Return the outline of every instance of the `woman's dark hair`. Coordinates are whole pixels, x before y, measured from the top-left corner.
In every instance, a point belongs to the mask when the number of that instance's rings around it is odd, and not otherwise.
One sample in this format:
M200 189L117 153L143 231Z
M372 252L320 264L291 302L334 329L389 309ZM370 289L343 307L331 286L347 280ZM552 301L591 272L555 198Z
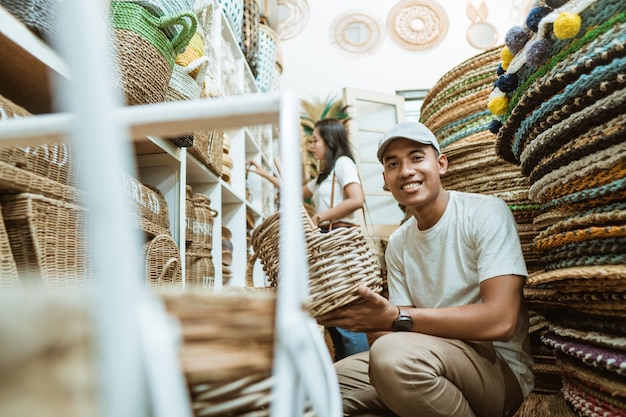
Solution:
M354 161L354 159L348 138L346 129L343 123L336 119L332 118L326 118L320 120L315 123L314 127L318 129L319 136L323 139L326 144L326 152L324 156L323 168L317 178L316 183L319 184L327 178L334 168L337 159L342 156L346 156Z

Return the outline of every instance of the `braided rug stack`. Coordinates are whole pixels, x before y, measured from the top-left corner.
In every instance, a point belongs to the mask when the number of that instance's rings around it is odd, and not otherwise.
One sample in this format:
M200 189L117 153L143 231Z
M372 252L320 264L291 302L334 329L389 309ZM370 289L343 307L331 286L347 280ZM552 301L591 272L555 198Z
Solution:
M432 130L438 139L443 153L447 155L449 162L448 171L442 177L442 183L448 189L494 195L499 197L508 203L518 224L518 230L529 272L535 270L538 258L534 252L532 243L536 233L531 223L539 206L528 201L528 179L521 174L518 166L512 163L503 161L495 152L495 136L488 130L492 115L485 105L497 77L495 70L500 60L500 46L477 55L463 62L444 75L429 91L424 100L421 110L420 121Z
M514 27L506 35L496 82L488 100L488 107L492 114L490 129L496 136L496 152L505 161L518 165L529 182L529 199L541 205L541 214L535 217L533 223L537 232L533 245L540 256L541 269L530 274L525 291L527 300L542 307L548 322L540 341L556 351L557 363L561 369L563 393L569 409L579 415L626 415L626 232L626 2L619 0L552 0L531 10L524 26Z

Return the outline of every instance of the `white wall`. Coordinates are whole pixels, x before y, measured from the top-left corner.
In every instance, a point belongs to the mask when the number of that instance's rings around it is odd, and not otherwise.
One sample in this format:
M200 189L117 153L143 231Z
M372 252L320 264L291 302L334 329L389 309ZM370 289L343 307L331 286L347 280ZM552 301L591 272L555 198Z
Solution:
M292 91L301 99L312 100L323 99L330 94L340 97L343 86L392 94L399 90L428 89L448 71L465 60L484 51L473 47L466 40L466 30L471 22L466 13L467 4L471 3L478 8L480 0L463 1L459 0L438 0L439 4L446 9L449 21L448 33L442 42L434 48L423 51L411 51L395 43L388 34L386 26L387 14L398 1L389 0L308 0L310 13L308 22L303 31L294 38L281 41L283 60L283 72L280 82L281 89ZM331 28L334 18L349 10L365 12L376 17L382 27L383 44L375 53L366 56L351 54L342 50L332 43ZM528 0L484 0L489 12L486 21L497 27L498 37L497 45L502 45L507 31L513 26L522 23L526 15Z

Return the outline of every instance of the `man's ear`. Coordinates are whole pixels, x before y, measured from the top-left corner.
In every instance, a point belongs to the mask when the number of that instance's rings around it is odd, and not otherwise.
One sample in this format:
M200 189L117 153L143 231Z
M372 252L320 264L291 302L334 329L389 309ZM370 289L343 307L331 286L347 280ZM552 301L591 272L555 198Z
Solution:
M383 180L384 183L382 189L385 191L390 191L390 189L389 189L385 178L385 174L384 171L382 172Z
M438 158L439 170L440 175L445 174L443 173L447 172L448 164L448 160L446 155L444 154L439 154Z

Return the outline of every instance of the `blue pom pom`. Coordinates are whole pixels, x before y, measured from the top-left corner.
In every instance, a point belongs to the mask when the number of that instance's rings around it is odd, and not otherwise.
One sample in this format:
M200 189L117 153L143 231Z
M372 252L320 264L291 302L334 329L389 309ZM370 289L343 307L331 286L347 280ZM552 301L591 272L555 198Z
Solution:
M506 74L499 76L495 83L495 87L501 90L502 92L507 93L513 92L517 88L518 84L518 78L516 74L512 73L510 74Z
M526 53L526 60L529 65L534 66L538 66L542 64L546 59L549 55L551 46L550 42L546 39L541 39L534 42L528 49Z
M499 76L505 73L506 72L502 66L501 62L500 64L498 64L497 70L496 72L498 76Z
M488 126L489 131L494 134L497 134L502 126L502 122L501 121L497 119L492 119Z
M545 0L545 4L549 7L554 9L558 8L562 6L568 2L568 0Z
M509 49L512 54L517 54L531 37L531 33L527 30L521 26L515 26L510 28L505 37L504 43Z
M538 30L538 26L540 22L546 15L550 13L551 9L548 7L543 6L539 6L532 9L529 13L526 19L526 26L531 30L536 33Z

